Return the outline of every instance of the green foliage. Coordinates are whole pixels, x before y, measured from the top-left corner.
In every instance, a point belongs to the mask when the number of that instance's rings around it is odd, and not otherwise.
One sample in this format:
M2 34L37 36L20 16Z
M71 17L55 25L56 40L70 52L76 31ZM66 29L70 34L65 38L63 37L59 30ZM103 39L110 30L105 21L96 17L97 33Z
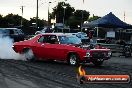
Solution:
M42 19L42 20L38 18L38 27L43 27L47 25L47 22L46 21ZM30 18L29 24L32 25L32 23L36 23L36 17L32 17L34 18Z
M90 22L96 20L102 17L97 16L94 16L94 15L87 20Z
M80 24L82 23L89 18L89 14L90 16L89 12L88 12L85 10L76 10L73 14L73 15L72 19L69 19L70 26L74 28L78 28L78 25L82 25Z
M72 28L78 28L78 25L80 25L80 20L76 19L76 17L75 16L71 16L67 22L67 25L71 26L69 27Z
M78 28L78 25L82 25L80 24L83 23L83 22L89 20L87 21L92 21L97 19L101 17L96 16L92 15L94 16L89 18L90 14L91 13L85 10L78 10L74 11L76 10L72 7L71 7L69 3L61 2L59 2L58 5L57 5L53 8L53 12L51 13L49 13L49 17L51 22L51 19L55 19L56 17L56 23L63 23L63 17L65 21L65 25L70 26L70 28ZM30 27L34 28L35 30L35 25L31 24L34 23L36 23L36 17L30 18L30 20L25 20L27 19L23 18L17 14L12 14L12 13L5 16L1 15L0 16L0 27L12 27L19 26L20 28L21 22L22 19L23 23L23 27L21 27L25 30L26 29L30 29ZM46 26L47 26L48 22L46 20L42 19L39 19L38 17L38 27L41 27L39 28ZM63 7L65 6L66 8Z
M3 18L7 21L5 22L8 22L8 26L12 25L10 26L16 26L22 23L21 22L22 17L17 14L18 15L13 15L12 13L7 15Z
M56 17L56 22L59 23L63 23L63 17L65 17L64 19L65 19L65 24L69 26L71 27L69 28L77 28L78 25L81 25L81 23L89 18L90 13L85 10L78 10L74 11L76 10L68 4L64 2L59 2L61 3L57 3L59 4L53 8L53 12L50 14L52 19L55 19ZM64 10L63 6L66 6L65 11L65 16L64 15Z
M33 34L33 31L37 31L35 30L35 26L31 23L36 23L36 18L35 17L31 18L29 19L31 20L25 20L27 19L23 18L17 14L12 14L12 13L5 16L0 15L0 27L2 28L13 27L21 28L26 34L27 32L30 33L31 31L28 30L32 30L32 32ZM47 21L42 19L43 20L39 19L38 20L38 26L41 28L47 25ZM23 24L22 29L21 27L21 19L23 22Z
M9 14L3 17L4 16L0 15L0 27L9 27L20 26L21 24L21 18L23 21L23 26L30 26L33 24L31 23L36 23L36 18L35 17L31 18L29 19L31 20L25 20L27 19L23 18L17 14L11 14L13 13ZM40 27L42 27L48 24L47 23L46 21L42 19L43 20L39 19L38 20L38 26Z
M76 10L68 4L64 2L59 2L58 5L53 8L53 12L51 13L51 17L54 18L56 17L56 22L59 23L63 23L63 17L64 17L66 18L64 18L66 22L68 20L71 15L72 17L72 13ZM65 9L65 17L64 15L64 11ZM64 7L63 6L67 7L64 9Z
M81 20L86 21L89 17L90 13L85 10L77 10L74 12L74 16L79 20Z

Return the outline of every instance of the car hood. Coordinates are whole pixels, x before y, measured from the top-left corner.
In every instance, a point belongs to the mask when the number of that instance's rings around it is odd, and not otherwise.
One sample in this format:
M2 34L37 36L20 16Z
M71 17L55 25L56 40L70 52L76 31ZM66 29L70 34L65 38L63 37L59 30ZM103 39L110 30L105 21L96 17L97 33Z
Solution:
M67 45L75 47L81 48L86 50L90 48L89 47L90 45L78 44L67 44Z
M102 47L104 48L100 48L98 49L92 46L92 47L88 44L67 44L74 47L76 47L81 48L85 50L96 51L110 51L110 49L106 48Z
M108 48L104 49L89 49L94 52L95 51L110 51L110 49L106 49Z

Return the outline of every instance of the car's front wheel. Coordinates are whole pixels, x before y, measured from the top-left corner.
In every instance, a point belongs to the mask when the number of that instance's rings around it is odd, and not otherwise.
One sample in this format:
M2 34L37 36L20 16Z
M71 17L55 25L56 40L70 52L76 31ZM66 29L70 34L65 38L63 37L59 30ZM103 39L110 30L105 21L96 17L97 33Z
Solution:
M33 53L32 49L25 49L24 52L24 54L23 54L26 60L32 62L30 61L35 61L36 59Z
M79 65L79 57L75 54L70 54L68 59L68 63L71 65L76 66L74 65Z

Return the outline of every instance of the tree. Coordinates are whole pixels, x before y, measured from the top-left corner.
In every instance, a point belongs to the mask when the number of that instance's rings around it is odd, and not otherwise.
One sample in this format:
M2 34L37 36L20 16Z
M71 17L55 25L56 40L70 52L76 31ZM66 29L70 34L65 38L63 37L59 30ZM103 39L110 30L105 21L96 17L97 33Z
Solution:
M3 28L8 27L12 27L21 28L24 32L28 34L34 33L36 30L31 26L33 26L32 23L36 23L36 21L35 17L30 19L31 20L28 20L24 18L23 18L17 14L11 14L13 13L9 14L5 16L0 15L0 27L5 27ZM47 25L47 21L42 19L38 19L38 26L41 28L46 25ZM21 18L23 21L23 26L21 27Z
M4 27L4 22L3 17L4 16L0 15L0 27Z
M68 4L64 2L59 2L58 5L53 8L53 11L51 15L51 18L55 18L56 16L56 22L59 23L63 23L63 18L64 16L65 22L69 19L69 17L73 15L71 14L76 10ZM63 6L66 6L66 8L63 8ZM65 11L65 17L64 14L64 9Z
M42 20L38 18L38 27L41 28L45 26L47 26L47 21L43 19ZM32 17L34 18L30 18L29 25L32 26L34 25L31 23L36 23L36 17Z
M90 22L96 20L102 17L97 16L94 16L94 15L87 20Z
M77 10L74 12L74 16L79 20L81 20L86 21L89 17L90 13L88 11L84 10Z
M76 19L76 17L75 16L71 16L68 21L67 23L70 27L71 29L78 28L78 24L79 26L81 22L79 21L81 20Z
M1 20L3 16L0 14L0 18Z
M77 10L72 14L74 15L70 17L68 21L68 26L69 24L71 28L78 28L78 24L80 27L81 23L83 23L83 21L87 20L89 17L90 13L88 11L84 10Z
M21 25L21 19L22 17L17 14L15 14L15 15L11 13L11 14L6 15L4 18L5 24L6 22L5 26L10 27L17 26Z

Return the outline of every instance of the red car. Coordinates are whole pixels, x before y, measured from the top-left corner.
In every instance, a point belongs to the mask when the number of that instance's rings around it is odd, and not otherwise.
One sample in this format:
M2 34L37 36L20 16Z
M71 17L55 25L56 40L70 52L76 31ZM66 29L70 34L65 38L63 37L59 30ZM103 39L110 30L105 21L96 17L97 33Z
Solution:
M46 34L41 34L37 35L34 37L28 40L23 41L14 43L13 48L15 52L22 54L24 54L26 58L28 61L41 60L54 60L65 61L72 65L78 65L79 63L86 62L91 62L97 66L102 65L103 61L109 59L111 54L110 49L102 48L104 49L90 49L90 45L82 45L81 40L77 37L73 35L61 33L44 33Z

